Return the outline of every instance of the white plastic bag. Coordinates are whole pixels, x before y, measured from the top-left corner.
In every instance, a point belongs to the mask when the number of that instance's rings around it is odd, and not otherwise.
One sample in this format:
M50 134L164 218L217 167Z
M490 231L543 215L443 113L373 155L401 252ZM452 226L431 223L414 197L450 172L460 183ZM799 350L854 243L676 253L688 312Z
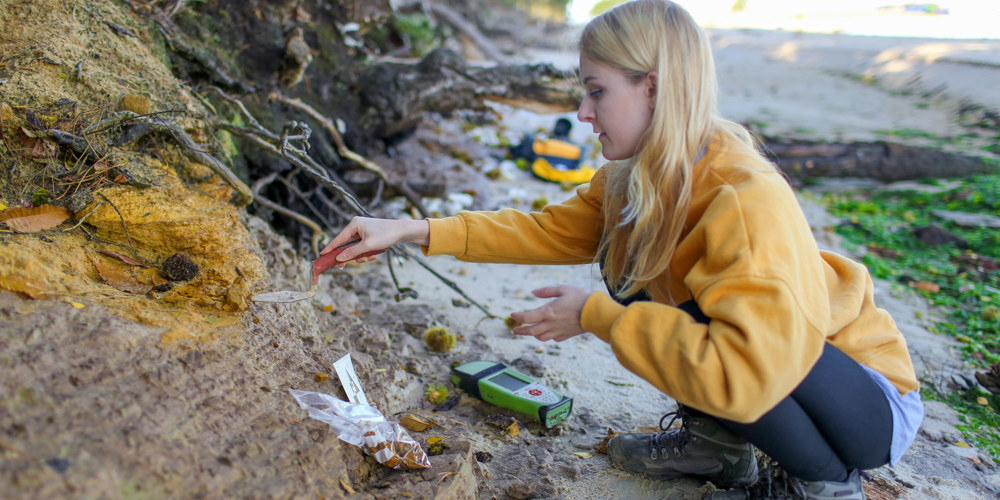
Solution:
M375 458L379 463L395 469L424 469L430 467L430 460L419 444L414 440L396 423L388 421L376 408L363 404L353 404L323 393L295 390L289 390L302 408L306 409L310 417L327 423L337 434L340 439L350 444L361 447L365 453Z

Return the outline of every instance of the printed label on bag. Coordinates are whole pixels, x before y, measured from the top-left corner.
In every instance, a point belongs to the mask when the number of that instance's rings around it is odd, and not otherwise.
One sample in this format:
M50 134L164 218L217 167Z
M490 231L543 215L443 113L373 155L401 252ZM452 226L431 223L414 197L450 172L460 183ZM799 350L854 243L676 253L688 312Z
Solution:
M334 367L350 402L357 404L369 404L355 370L349 353L334 362Z

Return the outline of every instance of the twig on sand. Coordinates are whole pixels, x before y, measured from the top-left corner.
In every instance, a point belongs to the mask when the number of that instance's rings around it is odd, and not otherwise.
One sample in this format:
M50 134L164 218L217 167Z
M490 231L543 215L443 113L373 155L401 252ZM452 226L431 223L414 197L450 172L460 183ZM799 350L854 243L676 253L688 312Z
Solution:
M63 232L67 232L75 230L78 227L85 222L87 218L91 215L105 203L104 200L98 204L78 221L77 224L70 228L63 230Z

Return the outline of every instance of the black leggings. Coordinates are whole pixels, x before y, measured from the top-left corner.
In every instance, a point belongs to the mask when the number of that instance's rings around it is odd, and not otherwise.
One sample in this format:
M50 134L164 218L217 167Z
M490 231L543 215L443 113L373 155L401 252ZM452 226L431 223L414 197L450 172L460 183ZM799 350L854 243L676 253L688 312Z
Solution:
M888 463L893 426L891 410L886 396L868 373L857 362L827 342L820 358L797 388L757 421L749 424L717 419L723 426L752 443L777 462L791 475L806 481L845 481L851 469L872 469ZM692 300L679 306L698 321L707 324L709 320Z

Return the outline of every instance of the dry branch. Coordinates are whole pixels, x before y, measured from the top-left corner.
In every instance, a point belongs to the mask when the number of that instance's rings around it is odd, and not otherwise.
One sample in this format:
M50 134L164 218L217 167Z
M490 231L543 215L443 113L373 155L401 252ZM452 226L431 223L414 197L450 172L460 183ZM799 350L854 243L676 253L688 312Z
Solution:
M437 19L451 26L472 41L486 57L494 61L503 63L508 61L508 58L501 53L488 38L483 35L475 26L464 19L459 13L444 5L436 2L425 2L424 4L434 16Z
M114 117L91 126L85 132L98 131L110 126L128 123L137 123L147 125L149 129L144 129L144 133L159 132L164 133L174 138L181 148L182 153L192 161L208 167L231 186L236 192L236 202L238 206L244 206L252 202L253 196L249 187L241 180L222 162L202 149L184 130L174 123L152 116L140 115L130 111L119 111ZM137 138L131 137L133 142Z
M772 157L785 175L793 179L824 177L855 177L875 179L886 182L925 178L958 177L979 174L997 173L997 168L991 165L985 157L941 150L886 142L831 143L802 141L792 141L764 138L763 142L768 154Z
M366 116L365 127L384 139L413 127L420 122L425 111L446 112L457 110L489 111L486 101L502 102L551 112L576 110L579 102L578 90L570 75L549 65L504 65L487 68L470 67L460 55L450 49L436 49L416 63L384 62L372 66L357 79L363 108L379 110Z
M277 178L277 173L272 173L254 183L253 190L254 200L259 203L271 209L295 220L310 228L313 232L311 243L314 255L319 256L320 249L319 244L325 236L321 227L313 221L307 217L294 211L269 200L259 195L261 189L272 182Z
M290 106L304 112L323 126L332 137L338 153L341 157L351 160L366 169L377 174L382 181L398 191L425 217L430 215L428 211L424 206L419 195L405 182L401 182L397 185L391 182L385 172L379 165L356 153L348 148L333 121L299 99L289 98L278 92L272 92L269 98Z
M214 88L225 100L237 106L243 114L250 126L242 127L220 120L214 122L215 127L243 137L264 150L280 156L296 167L301 169L321 182L336 193L359 215L373 217L372 213L367 210L333 173L327 171L304 151L292 145L290 139L308 139L308 128L303 124L295 122L286 125L282 135L276 134L262 127L239 100L230 96L218 88ZM469 296L455 283L429 266L424 260L401 246L388 249L390 255L396 253L406 256L417 263L480 310L490 318L498 318L487 309ZM288 135L289 130L301 132L296 136ZM401 293L405 295L405 291L401 289Z

